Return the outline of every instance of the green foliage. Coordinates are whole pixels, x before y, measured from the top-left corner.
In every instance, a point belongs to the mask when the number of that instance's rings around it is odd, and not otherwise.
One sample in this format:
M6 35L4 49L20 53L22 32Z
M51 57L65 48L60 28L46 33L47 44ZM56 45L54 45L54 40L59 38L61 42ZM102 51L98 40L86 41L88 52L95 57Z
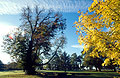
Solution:
M70 56L65 52L62 53L62 51L60 54L56 54L56 55L52 61L48 64L49 69L52 70L66 70L64 71L69 70L70 70L69 66L70 68Z
M83 65L90 68L91 70L93 66L96 68L96 72L98 68L100 72L101 71L102 65L102 64L104 61L105 60L101 57L94 57L90 56L90 54L94 48L95 47L92 47L88 50L89 51L84 54L83 53L83 57L84 55L83 62L84 60Z
M76 53L73 53L71 56L71 60L70 61L71 65L71 69L74 70L79 70L78 59L78 57Z
M16 62L12 62L4 65L5 66L4 70L21 70L23 68L19 65L20 64Z
M61 63L61 69L65 71L68 70L70 70L70 56L65 52L63 52L60 57L61 62L60 60Z
M73 53L71 56L65 52L59 52L61 53L57 53L53 60L49 63L47 67L48 67L49 70L62 70L66 71L70 70L68 71L73 70L80 70L80 68L82 61L82 57L79 55L78 57L76 53Z

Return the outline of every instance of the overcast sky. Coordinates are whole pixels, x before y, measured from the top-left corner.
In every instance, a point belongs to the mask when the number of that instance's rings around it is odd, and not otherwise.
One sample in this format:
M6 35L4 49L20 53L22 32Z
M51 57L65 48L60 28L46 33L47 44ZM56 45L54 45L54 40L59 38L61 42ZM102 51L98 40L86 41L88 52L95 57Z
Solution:
M91 5L92 1L93 0L0 0L0 46L2 45L2 40L4 35L8 33L13 29L19 26L21 23L19 19L20 19L21 10L23 7L30 6L32 8L36 6L37 4L41 9L43 8L47 10L52 9L56 12L58 11L62 13L64 18L65 18L68 20L66 21L67 25L67 29L65 30L65 34L67 38L67 44L65 48L66 52L69 54L71 54L75 52L79 55L83 48L81 45L79 45L77 40L78 36L76 34L76 29L72 27L74 22L78 20L78 15L80 15L76 12L80 10L81 10L85 12L90 5ZM0 47L0 61L1 59L3 63L8 63L10 60L10 56L7 54L2 52L2 48Z

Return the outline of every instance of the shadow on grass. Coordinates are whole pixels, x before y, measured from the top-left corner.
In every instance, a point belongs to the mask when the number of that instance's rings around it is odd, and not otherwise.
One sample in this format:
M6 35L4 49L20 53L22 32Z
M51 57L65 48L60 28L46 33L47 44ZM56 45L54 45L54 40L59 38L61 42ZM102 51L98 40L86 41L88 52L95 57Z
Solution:
M120 75L119 74L115 75L117 74L107 73L62 73L50 72L44 73L46 72L40 72L42 73L38 73L37 75L44 78L109 78L118 77L116 78L120 77Z

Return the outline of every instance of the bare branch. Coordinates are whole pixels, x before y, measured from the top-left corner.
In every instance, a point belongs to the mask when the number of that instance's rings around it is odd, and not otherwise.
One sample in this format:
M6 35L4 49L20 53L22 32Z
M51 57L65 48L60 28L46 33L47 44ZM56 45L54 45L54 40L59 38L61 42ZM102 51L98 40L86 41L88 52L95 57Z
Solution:
M36 20L35 20L34 30L33 31L35 31L36 28L39 20L39 16L43 12L43 10L40 10L40 11L38 10L38 7L36 7L36 13L37 15L36 15ZM38 11L39 11L39 12Z
M49 61L43 64L36 64L36 66L40 66L48 64L55 56L57 54L58 50L58 49L65 43L61 40L55 51L53 56L48 60Z

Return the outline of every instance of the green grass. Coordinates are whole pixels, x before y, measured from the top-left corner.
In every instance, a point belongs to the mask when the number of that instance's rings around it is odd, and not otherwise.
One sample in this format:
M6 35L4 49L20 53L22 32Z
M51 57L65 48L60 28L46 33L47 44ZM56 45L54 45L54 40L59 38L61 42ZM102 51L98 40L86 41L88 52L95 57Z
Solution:
M74 73L74 77L69 77L72 78L120 78L120 74L119 74L116 72L109 72L105 71L107 72L103 72L89 71L66 71L68 74L66 75L73 75L70 73ZM40 70L39 72L51 72L64 73L65 71L59 71L47 70L48 71L44 70Z
M114 72L97 72L91 71L93 72L87 71L67 71L68 75L67 73L67 77L59 77L62 78L120 78L120 75L118 73ZM0 78L57 78L57 76L51 75L53 76L46 77L42 77L35 75L25 75L23 71L2 71L4 72L0 72ZM39 72L47 73L51 74L52 73L64 73L64 71L60 71L46 70L40 70Z
M38 76L32 75L24 75L26 74L22 71L2 71L4 72L0 72L0 78L43 78Z

